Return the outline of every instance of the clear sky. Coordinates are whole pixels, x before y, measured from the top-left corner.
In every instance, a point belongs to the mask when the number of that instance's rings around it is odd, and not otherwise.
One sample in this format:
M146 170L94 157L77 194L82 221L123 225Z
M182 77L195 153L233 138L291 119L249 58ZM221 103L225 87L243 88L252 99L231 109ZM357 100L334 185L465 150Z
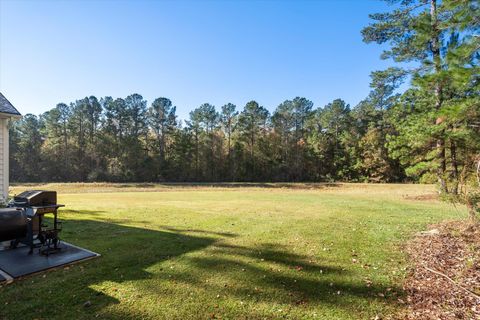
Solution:
M390 62L380 60L381 48L376 44L363 44L360 30L369 23L368 14L389 10L386 3L376 0L260 1L121 1L18 1L0 0L0 91L23 113L40 113L54 107L59 102L70 102L90 95L124 97L132 93L139 93L151 103L155 97L169 97L177 107L180 118L185 118L191 110L207 101L218 107L228 102L234 103L241 109L247 101L254 99L271 111L285 99L303 96L322 106L336 98L341 98L354 106L369 93L369 75L371 71L386 68Z

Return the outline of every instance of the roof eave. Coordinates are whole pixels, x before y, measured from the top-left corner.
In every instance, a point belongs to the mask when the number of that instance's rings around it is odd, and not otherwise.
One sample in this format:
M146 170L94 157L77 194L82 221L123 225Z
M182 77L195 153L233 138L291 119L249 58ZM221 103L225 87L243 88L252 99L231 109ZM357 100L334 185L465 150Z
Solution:
M20 114L15 114L0 112L0 118L11 118L17 120L22 118L22 115Z

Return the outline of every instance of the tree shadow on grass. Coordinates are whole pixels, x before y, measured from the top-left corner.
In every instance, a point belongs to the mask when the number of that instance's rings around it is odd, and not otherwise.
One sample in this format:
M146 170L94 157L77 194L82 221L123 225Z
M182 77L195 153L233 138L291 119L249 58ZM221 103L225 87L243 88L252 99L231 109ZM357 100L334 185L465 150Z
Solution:
M237 234L229 232L221 232L211 231L196 229L184 229L173 227L162 225L158 227L162 228L161 229L181 234L189 233L209 235L212 236L218 236L222 237L233 238L237 236Z
M76 218L79 216L80 217L87 215L91 216L98 221L100 220L107 225L110 224L118 225L127 224L143 225L147 226L151 224L151 221L145 220L140 220L137 218L128 217L110 218L106 211L98 210L79 210L65 209L61 209L59 214L60 220L66 224L77 221ZM65 220L61 219L64 214L68 214L76 219L70 219ZM100 223L93 229L104 229ZM76 227L81 229L80 230L86 229L80 225ZM79 230L77 229L71 230L76 232ZM47 216L47 219L52 217L51 216Z
M82 215L100 216L101 215L105 213L106 213L106 211L98 210L78 210L61 208L59 211L60 214Z
M0 310L0 319L19 319L18 315L25 315L25 318L65 318L69 315L77 314L79 318L93 318L96 312L110 305L119 303L118 299L113 296L102 293L102 288L92 289L92 286L113 286L117 283L122 283L149 279L153 275L146 270L157 263L183 255L190 252L206 248L215 242L216 238L194 236L170 232L158 231L125 226L93 220L67 220L61 235L63 240L101 254L100 258L77 264L67 268L60 268L46 273L21 279L4 288L0 288L0 304L9 306ZM93 304L87 308L83 306L87 300Z
M235 236L206 230L183 230L164 226L162 231L139 228L92 220L70 220L64 225L63 240L102 254L101 258L45 274L26 278L0 290L0 304L7 307L0 309L0 319L18 319L19 313L27 318L65 318L73 314L78 318L92 318L101 313L101 318L138 318L134 311L125 311L125 307L110 308L120 302L120 298L131 294L135 300L136 289L142 295L162 300L166 294L172 294L174 299L183 300L180 292L165 293L165 288L178 291L170 284L178 283L201 291L204 299L214 305L223 299L232 298L236 301L245 301L251 304L262 303L274 305L285 304L295 308L305 308L311 305L330 305L354 316L357 309L352 307L352 301L357 303L361 300L364 305L384 299L377 294L387 292L387 287L380 285L369 286L350 272L331 264L324 264L312 261L308 257L294 253L277 244L260 244L254 247L232 245L225 242ZM178 270L154 265L183 255ZM199 311L197 316L202 317L208 314L209 305L198 305ZM248 316L250 309L238 309L240 313ZM204 254L185 254L207 249ZM133 310L141 311L148 306L142 305ZM185 301L176 301L180 310ZM86 301L92 302L90 307L83 307ZM262 310L250 310L262 316ZM197 315L184 314L192 319Z
M241 246L227 245L220 242L213 245L211 250L215 253L210 256L196 256L187 258L199 270L215 272L219 279L228 279L236 285L227 285L221 282L206 282L188 275L176 275L175 278L188 284L194 283L211 292L218 292L225 296L245 301L278 303L296 306L310 303L331 305L346 310L352 310L352 301L363 300L367 306L370 302L394 303L393 295L385 300L385 295L394 294L401 289L380 284L370 285L362 278L345 269L335 266L313 262L304 256L289 252L287 248L274 244L262 244L252 248Z

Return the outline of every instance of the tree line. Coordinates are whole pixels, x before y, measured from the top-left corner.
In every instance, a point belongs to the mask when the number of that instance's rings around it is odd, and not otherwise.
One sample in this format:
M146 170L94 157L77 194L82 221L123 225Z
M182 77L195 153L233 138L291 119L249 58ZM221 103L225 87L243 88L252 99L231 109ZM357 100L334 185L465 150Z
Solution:
M10 130L11 150L11 178L15 181L259 181L403 181L406 177L400 162L390 157L385 145L385 133L392 129L383 111L386 107L376 105L371 101L364 101L353 109L340 98L321 108L315 108L309 99L298 97L283 102L271 113L255 101L249 102L241 109L229 102L218 109L208 102L193 110L185 122L178 119L175 106L168 98L157 98L149 106L140 94L133 94L125 98L104 97L99 99L93 96L87 97L68 104L60 103L54 108L38 116L27 113L20 121L12 123Z
M393 67L371 73L371 91L365 99L352 108L342 98L317 108L308 98L298 97L283 102L271 113L254 100L241 107L228 103L218 108L207 102L193 110L185 121L179 121L172 100L161 97L148 104L139 93L123 98L87 97L68 104L61 104L38 116L29 114L11 126L11 176L14 181L304 181L438 182L441 194L456 197L461 195L471 212L478 210L480 174L480 13L478 1L462 0L390 0L392 11L370 15L372 23L361 31L365 43L377 43L386 47L381 57L393 61ZM401 84L409 84L403 93L398 90Z

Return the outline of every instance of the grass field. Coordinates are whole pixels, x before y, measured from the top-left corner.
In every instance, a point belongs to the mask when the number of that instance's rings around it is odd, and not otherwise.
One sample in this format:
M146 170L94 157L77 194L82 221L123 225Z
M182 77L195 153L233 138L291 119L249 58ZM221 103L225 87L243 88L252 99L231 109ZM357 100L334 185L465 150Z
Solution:
M417 185L365 185L361 184L317 185L283 185L267 184L211 186L207 185L99 184L48 184L35 187L59 191L59 202L68 205L60 214L64 222L63 239L102 254L100 258L44 274L32 276L0 288L0 318L5 319L163 319L316 319L368 319L394 312L403 306L397 302L407 264L401 249L403 243L430 223L465 217L465 210L425 197L415 197L434 194L433 186ZM29 186L13 186L11 194L34 188ZM86 301L92 302L88 308L83 305Z

